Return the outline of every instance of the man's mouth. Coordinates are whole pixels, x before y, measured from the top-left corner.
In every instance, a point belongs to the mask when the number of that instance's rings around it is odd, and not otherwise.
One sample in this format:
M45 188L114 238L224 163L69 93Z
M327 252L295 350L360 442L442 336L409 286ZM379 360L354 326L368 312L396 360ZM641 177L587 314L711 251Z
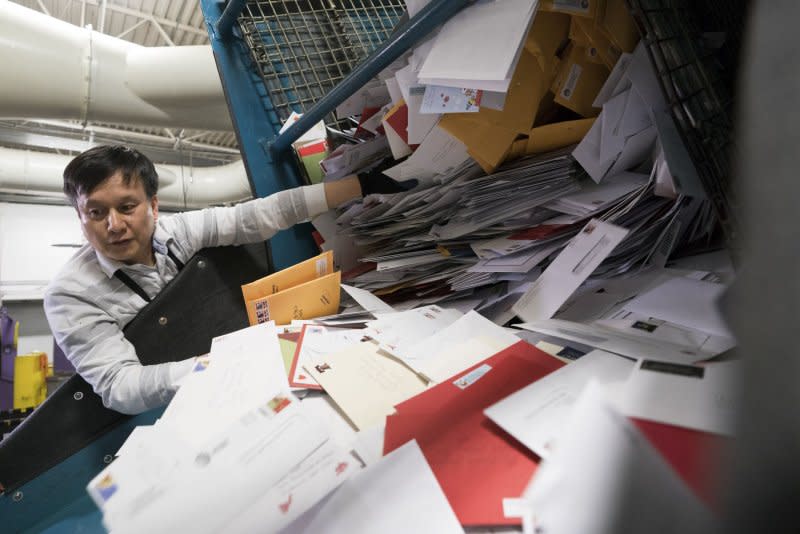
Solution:
M127 245L131 240L129 239L124 239L122 240L121 240L110 242L110 245L114 247L119 247Z

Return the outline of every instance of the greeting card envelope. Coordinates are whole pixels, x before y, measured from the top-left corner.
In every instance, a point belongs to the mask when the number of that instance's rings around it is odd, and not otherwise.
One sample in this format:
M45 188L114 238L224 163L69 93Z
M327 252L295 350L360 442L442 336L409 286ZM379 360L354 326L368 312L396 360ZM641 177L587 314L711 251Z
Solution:
M304 368L315 365L328 355L338 352L360 342L363 336L362 330L329 326L304 324L296 345L296 349L291 361L291 366L289 374L289 385L298 388L322 390L322 388Z
M539 458L489 420L483 413L484 409L540 378L563 366L561 362L524 341L520 341L468 370L396 406L397 413L387 417L384 446L384 455L412 439L416 439L462 525L496 525L519 524L519 519L506 518L503 512L502 499L512 495L520 495L538 465Z
M316 279L334 272L333 251L328 251L309 259L250 283L241 286L245 301L261 298L278 292L293 286Z
M337 313L340 301L340 292L341 272L338 271L264 297L245 301L250 324L253 325L272 320L279 325L289 324L293 320L309 319Z

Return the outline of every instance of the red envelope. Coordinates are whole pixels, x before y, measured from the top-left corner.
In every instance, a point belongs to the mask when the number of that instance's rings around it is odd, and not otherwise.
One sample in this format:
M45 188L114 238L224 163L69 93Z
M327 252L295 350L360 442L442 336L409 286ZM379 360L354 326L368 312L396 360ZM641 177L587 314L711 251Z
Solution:
M723 457L725 448L731 444L731 439L724 436L661 423L634 418L629 418L660 453L678 475L701 500L712 509L719 510L719 488L715 486L717 462Z
M397 414L387 417L384 446L384 455L415 438L461 524L466 526L489 525L519 525L521 520L504 517L502 502L503 498L519 496L529 481L540 459L483 415L483 410L494 403L563 366L561 362L524 341L520 341L462 373L396 406Z

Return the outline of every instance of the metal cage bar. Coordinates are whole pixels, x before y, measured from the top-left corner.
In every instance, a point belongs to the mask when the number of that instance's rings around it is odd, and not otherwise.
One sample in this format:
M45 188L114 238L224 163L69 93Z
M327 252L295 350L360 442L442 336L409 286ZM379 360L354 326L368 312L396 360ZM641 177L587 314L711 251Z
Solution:
M303 113L330 91L341 81L371 52L387 39L405 10L403 0L260 0L248 2L238 21L241 32L250 50L254 64L271 101L274 124L278 129L292 112ZM338 120L330 112L324 120L329 124L335 124Z
M736 240L739 225L737 203L731 184L731 159L736 151L733 141L733 94L736 75L735 70L741 38L745 10L739 1L728 5L712 6L713 2L689 2L685 0L629 0L631 11L640 27L644 42L679 130L718 218L729 245L733 245ZM711 29L724 31L727 43L723 51L716 49L706 42L703 32ZM714 19L704 14L704 8Z

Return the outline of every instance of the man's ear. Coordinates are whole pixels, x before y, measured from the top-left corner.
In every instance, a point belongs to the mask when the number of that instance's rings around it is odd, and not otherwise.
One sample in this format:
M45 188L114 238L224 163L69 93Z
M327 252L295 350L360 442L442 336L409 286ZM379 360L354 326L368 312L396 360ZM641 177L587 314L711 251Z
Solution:
M153 215L154 220L157 220L158 216L158 200L157 195L155 195L150 199L150 203Z

